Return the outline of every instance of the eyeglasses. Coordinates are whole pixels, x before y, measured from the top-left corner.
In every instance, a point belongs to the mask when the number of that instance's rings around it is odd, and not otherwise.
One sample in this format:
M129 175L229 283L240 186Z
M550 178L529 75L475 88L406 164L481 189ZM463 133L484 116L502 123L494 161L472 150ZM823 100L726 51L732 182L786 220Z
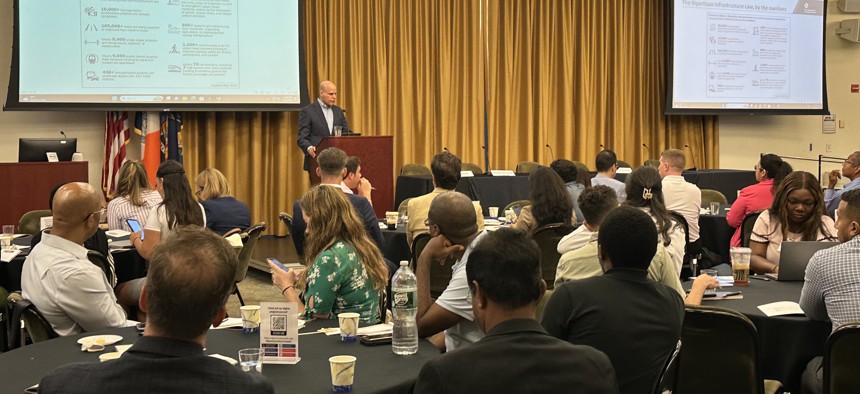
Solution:
M99 221L106 213L106 208L102 208L98 210L93 212L92 212L85 216L82 222L86 222L92 215L98 214Z
M431 222L429 218L424 220L424 225L428 227L433 225L435 224Z

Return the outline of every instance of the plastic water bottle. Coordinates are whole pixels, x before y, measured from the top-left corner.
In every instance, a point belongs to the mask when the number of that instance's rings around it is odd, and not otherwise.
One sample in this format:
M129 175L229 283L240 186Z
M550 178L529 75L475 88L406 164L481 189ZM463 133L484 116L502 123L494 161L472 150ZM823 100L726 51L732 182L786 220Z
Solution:
M393 320L392 349L395 354L402 355L408 355L415 354L418 349L418 335L416 322L417 306L417 280L415 275L408 266L408 261L400 261L400 267L395 274L392 280L392 306Z

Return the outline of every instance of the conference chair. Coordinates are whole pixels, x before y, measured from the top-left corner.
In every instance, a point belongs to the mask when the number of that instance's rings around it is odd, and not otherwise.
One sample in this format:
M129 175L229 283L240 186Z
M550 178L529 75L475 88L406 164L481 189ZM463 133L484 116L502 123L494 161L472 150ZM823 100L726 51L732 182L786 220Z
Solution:
M87 256L88 260L101 269L104 273L106 278L110 284L114 285L114 274L112 270L109 262L107 258L101 252L93 250L87 250Z
M823 360L823 383L824 393L846 393L857 392L860 387L860 358L858 354L860 350L860 322L852 322L841 325L835 329L827 339Z
M690 242L689 239L689 231L688 224L685 218L679 213L675 211L669 211L670 217L671 215L673 221L684 231L685 247L684 246L685 254L682 261L682 266L680 274L679 272L681 278L685 278L690 276L693 272L689 266L690 256L687 255Z
M290 232L292 219L292 215L289 214L285 212L280 212L279 214L279 218L283 223L285 225L286 231L286 235L288 238L291 234Z
M500 215L505 215L508 210L511 209L515 209L518 213L518 210L526 206L531 205L531 201L526 199L522 200L520 200L514 201L506 205L502 211L501 210Z
M32 343L36 343L55 338L59 336L54 330L51 325L47 320L30 301L23 298L21 294L17 292L13 292L8 296L7 301L10 304L11 316L9 323L10 329L8 347L14 349L26 344L26 339L23 334L25 329ZM20 328L22 319L24 323L24 329Z
M540 165L539 163L531 161L523 161L517 164L515 172L518 173L530 173L536 170Z
M428 175L432 175L431 170L426 165L414 163L406 164L401 168L400 175L403 176L411 176Z
M746 215L743 220L741 225L742 230L741 237L741 245L744 247L749 247L751 235L756 221L760 214L761 214L762 210L757 210L759 211L754 211Z
M247 239L238 255L238 265L237 265L233 291L232 294L236 294L242 306L246 305L245 304L237 285L245 279L255 246L262 232L266 230L266 225L264 221L247 229L243 235L247 233Z
M441 265L435 262L430 264L429 276L431 297L435 299L441 295L447 287L452 277L452 267L456 263L456 259L449 258ZM422 233L417 236L413 242L412 250L413 262L413 266L417 273L417 263L419 256L430 239L430 235L426 233Z
M738 312L724 308L705 306L687 306L682 326L681 339L683 346L679 354L674 381L671 392L681 394L686 393L709 394L714 393L753 394L778 393L783 385L778 381L762 379L759 356L760 346L755 326L747 317Z
M543 295L536 308L536 320L541 322L546 305L554 290L550 288L548 288ZM551 283L547 283L548 285L552 285Z
M40 231L40 219L43 217L52 216L52 210L34 210L26 213L20 218L18 228L18 233L34 235Z
M411 197L407 198L405 198L400 204L398 207L398 213L399 217L403 217L404 215L408 215L408 202L413 198Z
M541 267L542 277L547 284L547 289L553 289L558 263L561 256L557 250L557 246L561 238L567 235L573 231L575 227L559 223L552 223L543 225L535 229L531 234L532 238L538 245L541 251Z
M426 245L429 241L431 237L428 233L422 233L417 235L412 244L411 253L412 260L411 263L411 268L413 272L417 272L417 265L418 259L421 253Z
M628 162L621 160L617 160L616 164L620 169L620 167L633 168Z
M643 166L651 167L655 168L659 168L660 163L659 160L653 159L649 159L644 161Z
M464 162L462 163L461 164L461 170L464 171L471 171L474 175L483 174L484 172L482 168L476 164L468 162Z
M682 341L679 340L674 351L669 356L657 380L653 394L662 394L665 392L671 393L671 385L673 384L676 372L678 358L682 345Z
M717 202L721 204L728 204L727 200L724 194L719 191L711 189L701 189L701 203L706 206L713 202Z

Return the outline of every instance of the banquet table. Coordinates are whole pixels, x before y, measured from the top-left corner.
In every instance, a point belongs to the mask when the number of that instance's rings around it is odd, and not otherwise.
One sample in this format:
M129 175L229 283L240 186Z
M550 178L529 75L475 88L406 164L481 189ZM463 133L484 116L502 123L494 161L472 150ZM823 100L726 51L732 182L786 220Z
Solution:
M825 342L831 331L831 323L815 321L800 315L768 317L756 307L761 305L779 301L798 302L803 282L787 282L750 280L750 286L724 287L721 291L741 291L744 299L736 300L704 301L703 305L727 308L741 313L748 317L756 327L760 345L760 360L761 370L765 379L776 379L782 382L789 392L799 391L801 375L807 363L814 357L823 355ZM730 338L715 338L715 344L722 340L730 340ZM685 286L688 290L691 282L687 282Z
M382 249L383 256L396 264L403 260L410 261L411 257L411 252L407 240L406 225L404 224L398 226L394 231L383 227L382 231L384 242Z
M711 251L720 254L722 263L730 263L730 255L729 251L731 238L734 233L735 229L729 226L726 220L727 209L729 205L723 204L716 215L710 214L701 214L699 217L700 235L701 245Z
M339 335L329 336L319 333L299 336L299 354L302 360L294 365L264 364L263 373L274 385L276 392L319 393L331 393L328 357L336 355L352 355L357 357L354 386L354 393L384 392L397 393L409 392L423 364L441 355L429 341L419 339L419 351L415 355L401 356L393 354L390 345L367 346L356 343L341 343ZM80 338L95 334L114 334L124 337L118 344L132 344L139 337L134 326L54 339L26 346L0 355L0 380L3 384L2 392L22 393L24 389L38 383L42 376L54 368L73 362L98 362L99 353L80 352L80 346L75 342ZM243 334L240 329L209 330L205 354L218 354L237 359L239 349L258 347L259 343L259 334ZM324 327L336 327L338 322L331 320L310 321L299 333L308 333ZM114 350L112 346L107 346L105 352Z
M455 190L466 194L472 201L480 201L485 216L489 214L489 207L498 207L502 209L510 202L529 198L530 185L527 174L518 174L514 176L501 176L479 175L461 178ZM398 176L396 184L395 211L404 199L416 197L429 193L433 190L432 178L428 176Z

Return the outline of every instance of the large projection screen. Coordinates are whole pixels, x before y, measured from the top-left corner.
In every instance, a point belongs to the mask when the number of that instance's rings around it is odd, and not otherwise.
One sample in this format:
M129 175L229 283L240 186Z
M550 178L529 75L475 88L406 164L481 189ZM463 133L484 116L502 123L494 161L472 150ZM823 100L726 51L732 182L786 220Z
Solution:
M302 42L302 0L15 0L14 45L6 110L296 110L308 104Z
M669 11L667 98L666 114L827 114L824 51L826 0L671 0Z

